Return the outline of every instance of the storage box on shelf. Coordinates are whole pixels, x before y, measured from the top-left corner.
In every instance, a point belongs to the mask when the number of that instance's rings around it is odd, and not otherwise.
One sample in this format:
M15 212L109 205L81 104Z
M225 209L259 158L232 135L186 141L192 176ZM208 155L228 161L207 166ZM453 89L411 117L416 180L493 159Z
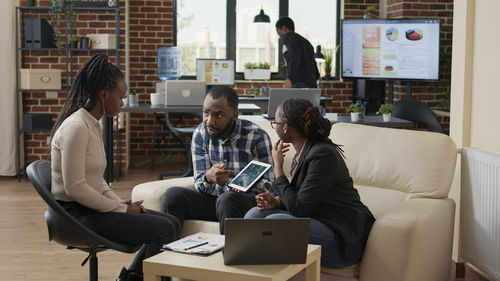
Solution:
M90 34L86 35L90 38L91 44L91 49L115 49L116 47L116 35L112 34Z
M20 70L20 89L37 89L60 90L61 88L61 78L62 70L56 69L26 69L24 68Z

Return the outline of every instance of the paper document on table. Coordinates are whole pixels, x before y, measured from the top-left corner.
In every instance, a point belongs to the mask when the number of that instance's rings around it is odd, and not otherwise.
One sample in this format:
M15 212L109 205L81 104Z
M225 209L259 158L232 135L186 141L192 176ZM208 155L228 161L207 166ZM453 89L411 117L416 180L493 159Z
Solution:
M224 247L224 235L215 234L199 232L195 234L187 236L183 238L165 245L164 244L163 249L172 250L178 252L194 254L210 254Z

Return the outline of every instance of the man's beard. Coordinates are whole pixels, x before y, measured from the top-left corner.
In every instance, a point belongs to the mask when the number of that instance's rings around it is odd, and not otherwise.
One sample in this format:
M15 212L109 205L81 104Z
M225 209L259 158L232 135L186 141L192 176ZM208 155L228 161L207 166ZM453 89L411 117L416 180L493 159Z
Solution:
M215 134L210 136L214 138L223 138L224 135L232 129L234 121L232 120L230 120L225 127L221 130L217 129L219 128L209 127L214 131L219 131ZM204 124L205 128L206 131L208 126L205 124Z

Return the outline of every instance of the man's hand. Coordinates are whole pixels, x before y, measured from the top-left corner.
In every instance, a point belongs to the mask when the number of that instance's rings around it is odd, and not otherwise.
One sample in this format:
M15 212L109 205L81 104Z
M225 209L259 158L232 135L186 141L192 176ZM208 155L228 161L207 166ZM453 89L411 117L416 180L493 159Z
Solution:
M205 175L207 182L212 183L216 183L220 185L222 185L228 182L230 174L231 175L237 174L236 173L236 172L232 170L224 170L225 164L215 164L207 171Z
M261 193L255 196L255 198L257 202L257 206L259 210L264 210L269 209L280 208L281 204L279 198L275 197L270 193L268 192L264 192L266 193Z

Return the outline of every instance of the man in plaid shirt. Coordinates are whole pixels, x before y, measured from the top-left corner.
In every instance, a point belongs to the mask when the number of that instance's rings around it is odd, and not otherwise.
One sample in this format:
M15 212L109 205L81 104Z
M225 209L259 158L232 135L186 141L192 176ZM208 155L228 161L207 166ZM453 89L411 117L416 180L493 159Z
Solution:
M180 187L171 187L166 190L162 205L162 210L177 217L182 223L186 219L198 219L220 222L220 233L224 234L224 218L242 218L248 210L256 205L255 195L267 191L271 187L268 174L250 190L244 193L232 189L227 185L230 179L241 170L252 160L273 164L271 155L272 145L270 139L266 132L258 126L250 121L238 119L238 95L232 88L225 86L216 86L208 91L203 104L203 121L197 128L193 134L192 143L194 176L196 191Z

